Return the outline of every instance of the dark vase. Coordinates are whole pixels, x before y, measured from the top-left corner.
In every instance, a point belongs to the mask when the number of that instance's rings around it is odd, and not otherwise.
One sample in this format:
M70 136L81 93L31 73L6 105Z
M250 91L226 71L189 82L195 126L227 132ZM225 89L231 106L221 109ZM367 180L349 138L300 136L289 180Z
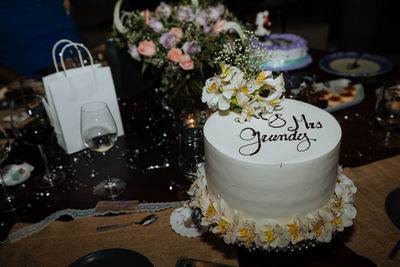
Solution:
M111 70L115 88L117 96L123 98L131 98L149 89L150 85L149 80L144 76L142 76L140 72L141 68L141 62L134 61L126 50L121 49L117 46L115 42L108 40L106 42L106 58L109 64Z

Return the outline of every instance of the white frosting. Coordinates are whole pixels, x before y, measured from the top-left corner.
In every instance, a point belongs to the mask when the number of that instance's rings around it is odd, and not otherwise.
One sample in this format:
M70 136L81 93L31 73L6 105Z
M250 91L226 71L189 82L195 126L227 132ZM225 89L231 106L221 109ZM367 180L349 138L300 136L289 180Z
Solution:
M290 222L295 214L304 214L325 205L333 195L337 177L337 171L341 134L341 128L333 116L317 107L294 100L286 99L281 102L282 108L266 118L253 119L242 124L235 121L239 115L232 112L226 115L217 112L208 119L204 127L206 166L206 179L211 198L217 203L224 199L225 205L224 209L227 214L238 212L238 217L258 219L272 218L284 223ZM271 136L278 139L275 141L268 141ZM258 139L262 140L264 135L265 142L261 142L259 147ZM278 138L286 138L292 141L282 141Z
M273 60L294 60L298 59L307 55L308 48L306 46L304 47L287 50L282 50L278 49L271 52L273 56L272 59Z

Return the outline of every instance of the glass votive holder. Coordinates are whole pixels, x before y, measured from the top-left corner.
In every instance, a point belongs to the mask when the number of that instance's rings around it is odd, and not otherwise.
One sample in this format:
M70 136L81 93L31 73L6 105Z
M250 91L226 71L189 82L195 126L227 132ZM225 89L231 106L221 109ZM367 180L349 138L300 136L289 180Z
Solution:
M189 124L183 128L179 136L179 148L178 163L181 172L186 179L190 183L194 181L196 177L196 173L199 166L204 160L204 143L203 128L195 124Z
M195 126L198 122L199 118L199 110L198 110L195 108L186 108L182 110L179 117L180 124L180 128L183 129L188 127L191 128L197 127Z

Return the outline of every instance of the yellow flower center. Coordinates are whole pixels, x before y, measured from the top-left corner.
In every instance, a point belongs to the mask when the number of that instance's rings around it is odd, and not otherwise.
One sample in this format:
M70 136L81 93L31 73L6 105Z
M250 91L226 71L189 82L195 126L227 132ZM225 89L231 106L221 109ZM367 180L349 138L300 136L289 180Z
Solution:
M250 230L249 230L245 228L240 228L240 237L243 239L245 239L245 244L248 244L252 242L253 238L251 235L251 234Z
M213 82L210 87L207 88L207 90L209 93L213 91L217 90L217 86L216 83Z
M224 79L231 74L232 71L229 67L227 68L222 69L222 72L220 76L219 77L219 78Z
M249 237L251 233L250 232L247 228L240 228L240 236L241 238L245 238Z
M266 79L266 75L262 72L258 75L257 81L259 82Z
M251 116L251 109L249 108L248 107L247 112L248 116Z
M343 210L343 206L341 204L341 200L339 203L335 203L335 205L336 209L341 210Z
M288 228L288 231L292 237L294 241L297 241L299 235L299 231L297 225L295 224L290 224Z
M224 221L225 220L220 220L218 223L218 231L221 233L227 233L228 229L228 222Z
M333 219L331 223L334 225L339 226L343 224L343 220L340 218L337 218Z
M313 228L312 230L316 236L317 237L321 235L322 231L322 227L320 227L324 224L324 220L322 220L318 221L315 225L314 223Z
M249 92L249 88L245 85L243 86L241 87L243 88L241 88L243 92L243 93L247 95Z
M275 238L275 236L273 232L269 231L264 231L266 241L268 242L272 242Z
M337 203L336 201L335 204L336 209L341 210L343 210L342 201L342 197L340 197Z
M211 217L215 215L216 211L212 204L210 202L210 205L209 205L205 215L207 217Z
M274 100L269 100L269 102L276 105L277 103L278 105L278 101Z

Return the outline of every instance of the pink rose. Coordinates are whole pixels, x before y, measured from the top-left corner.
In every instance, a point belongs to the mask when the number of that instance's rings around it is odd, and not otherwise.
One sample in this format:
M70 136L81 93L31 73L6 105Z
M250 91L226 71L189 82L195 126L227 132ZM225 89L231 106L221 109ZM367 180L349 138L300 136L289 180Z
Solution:
M172 27L170 30L171 34L172 32L176 38L177 42L179 42L183 37L183 30L180 28L176 27Z
M147 9L145 10L140 12L140 16L144 17L146 25L149 25L150 20L151 16L151 14L149 10Z
M220 20L215 23L213 27L214 33L218 33L222 31L222 29L226 23L228 21L224 19L222 20Z
M138 50L139 54L140 54L147 57L151 57L155 55L156 51L156 47L153 41L151 40L149 41L142 41L139 45Z
M179 65L182 69L187 70L192 70L194 67L194 63L188 54L184 54L180 56L179 61Z
M169 59L175 63L178 63L180 58L182 54L182 50L179 48L173 48L171 49L170 49L167 55L168 59Z

